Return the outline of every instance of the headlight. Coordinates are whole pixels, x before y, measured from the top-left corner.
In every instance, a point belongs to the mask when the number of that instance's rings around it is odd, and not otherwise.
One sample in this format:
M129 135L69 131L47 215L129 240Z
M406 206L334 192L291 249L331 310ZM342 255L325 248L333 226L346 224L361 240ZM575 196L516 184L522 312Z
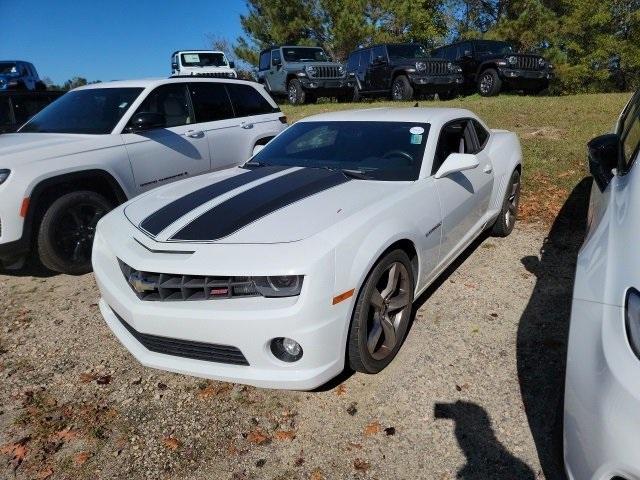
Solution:
M286 276L253 277L254 284L258 292L265 297L286 297L299 295L302 287L303 280L303 276L299 275L290 275Z
M340 65L339 67L338 65L338 71L339 75L343 75L345 74L345 70L344 66Z
M633 288L628 290L625 306L626 327L628 339L632 349L638 358L640 358L640 292Z
M507 59L508 63L512 64L513 65L517 63L517 57L515 56L509 56Z
M422 72L426 71L426 63L424 62L416 62L416 70Z
M10 170L6 169L0 169L0 185L4 183L9 176L11 172Z
M546 63L544 59L543 58L539 58L538 63L538 65L542 68L544 67Z
M316 68L313 66L305 66L305 71L306 71L308 75L313 76L316 74Z

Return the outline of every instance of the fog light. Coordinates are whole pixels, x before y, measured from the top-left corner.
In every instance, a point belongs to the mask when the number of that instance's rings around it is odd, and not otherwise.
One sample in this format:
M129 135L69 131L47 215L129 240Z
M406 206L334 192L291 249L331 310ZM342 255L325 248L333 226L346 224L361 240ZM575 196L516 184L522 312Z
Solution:
M303 353L302 347L295 340L288 338L280 337L272 340L270 345L271 351L276 358L286 362L294 362L298 360L302 357Z

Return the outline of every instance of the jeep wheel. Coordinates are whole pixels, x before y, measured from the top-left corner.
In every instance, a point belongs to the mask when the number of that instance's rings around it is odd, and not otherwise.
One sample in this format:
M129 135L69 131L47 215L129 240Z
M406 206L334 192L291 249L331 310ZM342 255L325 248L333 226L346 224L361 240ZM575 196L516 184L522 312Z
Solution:
M352 101L355 102L359 102L362 98L362 94L361 96L360 90L356 84L353 88L352 97Z
M38 252L40 260L44 266L53 271L75 275L91 272L91 252L97 222L114 207L103 196L91 191L79 191L66 194L54 201L46 211L40 224L37 241Z
M297 79L293 79L288 83L287 96L290 103L296 105L300 104L304 104L306 100L306 94L302 86L301 82Z
M501 89L502 82L496 70L494 69L487 69L481 73L478 79L478 93L482 96L487 97L494 96L498 95Z
M407 101L412 99L414 95L413 88L408 78L404 75L400 75L394 79L392 86L392 99L395 101Z

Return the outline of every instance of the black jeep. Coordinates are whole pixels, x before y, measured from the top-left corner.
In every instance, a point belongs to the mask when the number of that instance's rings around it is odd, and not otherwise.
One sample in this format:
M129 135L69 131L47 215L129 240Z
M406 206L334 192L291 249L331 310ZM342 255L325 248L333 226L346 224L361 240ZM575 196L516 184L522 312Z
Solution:
M468 40L437 48L432 52L435 57L459 63L462 67L465 81L465 89L471 91L475 88L481 96L494 96L504 89L521 90L530 94L536 94L547 88L552 77L553 66L541 56L537 55L517 53L511 44L502 41L482 40Z
M370 96L390 95L395 100L410 100L419 95L439 93L440 98L451 98L455 96L463 81L461 68L454 63L443 59L433 58L425 47L419 44L411 43L407 44L382 44L356 50L350 54L347 63L347 78L355 80L354 91L354 101L363 95Z

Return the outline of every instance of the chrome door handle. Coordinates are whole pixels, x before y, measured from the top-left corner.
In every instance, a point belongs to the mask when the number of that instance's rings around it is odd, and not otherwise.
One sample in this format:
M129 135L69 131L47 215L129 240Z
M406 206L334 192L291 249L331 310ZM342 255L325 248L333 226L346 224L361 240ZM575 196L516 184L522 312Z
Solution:
M249 129L253 128L254 124L252 123L242 122L241 124L241 128L245 129Z
M204 131L188 130L185 135L191 138L202 138L204 135Z
M484 169L483 167L483 172L488 174L492 172L492 166L490 165L485 165Z

